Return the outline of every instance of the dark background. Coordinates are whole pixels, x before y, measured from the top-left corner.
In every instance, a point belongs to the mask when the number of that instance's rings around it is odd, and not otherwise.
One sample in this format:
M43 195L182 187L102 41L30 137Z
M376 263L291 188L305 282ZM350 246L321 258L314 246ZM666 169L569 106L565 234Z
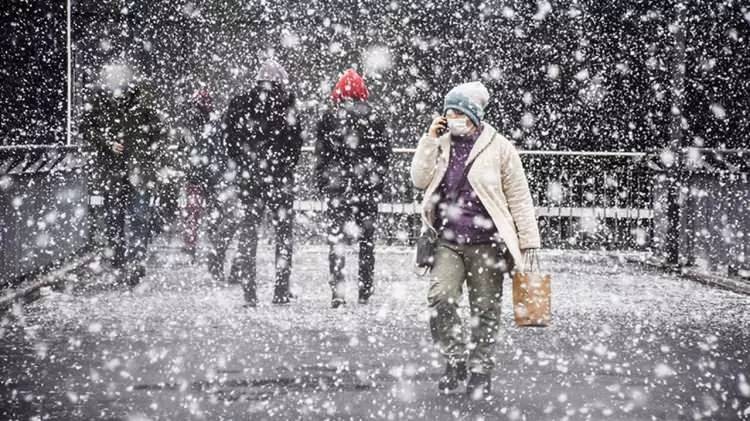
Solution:
M3 0L0 7L0 89L0 145L25 143L30 144L44 144L66 142L66 14L65 2L60 0L38 1Z
M737 1L696 1L683 8L670 1L554 1L548 14L541 13L537 1L417 2L282 0L267 3L233 0L206 2L179 0L143 2L73 0L74 78L74 127L102 64L123 60L135 66L161 100L159 106L167 123L179 115L180 105L202 82L214 93L219 108L251 82L260 61L272 54L288 68L309 130L326 101L338 73L352 65L366 73L373 101L387 113L399 145L412 145L452 85L477 78L488 84L493 96L487 119L527 149L550 149L643 151L668 144L674 111L682 110L680 143L685 146L740 148L749 145L750 9ZM65 1L3 1L1 58L0 139L3 144L60 142L65 139ZM388 47L392 57L392 68L378 75L363 68L363 52L376 45ZM671 89L680 60L676 39L676 22L683 22L685 39L685 65L684 98ZM282 40L297 39L296 45L284 47Z

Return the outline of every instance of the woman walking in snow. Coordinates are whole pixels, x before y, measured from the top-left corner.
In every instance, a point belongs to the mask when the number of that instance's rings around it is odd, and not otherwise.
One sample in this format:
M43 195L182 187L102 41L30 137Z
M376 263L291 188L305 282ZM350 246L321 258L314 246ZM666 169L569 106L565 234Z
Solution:
M431 274L428 302L432 312L430 320L431 333L447 362L445 372L438 384L440 392L452 391L470 374L466 393L476 400L490 393L494 343L498 330L503 277L512 267L514 262L522 262L525 253L540 247L540 239L533 204L524 170L515 146L484 120L484 111L489 101L489 92L482 83L472 82L454 87L444 99L444 115L434 119L427 133L419 141L411 166L411 177L416 188L424 190L424 198L421 211L424 229L434 231L438 238ZM471 344L466 344L457 310L465 281L468 289L471 315L478 322L471 328Z

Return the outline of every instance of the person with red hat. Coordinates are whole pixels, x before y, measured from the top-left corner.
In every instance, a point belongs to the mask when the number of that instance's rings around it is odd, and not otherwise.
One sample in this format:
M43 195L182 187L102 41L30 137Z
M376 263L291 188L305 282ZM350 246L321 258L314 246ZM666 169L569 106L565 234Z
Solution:
M373 274L374 270L374 235L379 203L382 199L391 150L385 122L368 101L369 93L364 80L354 69L348 69L341 76L331 94L331 108L325 112L317 127L317 136L315 148L315 180L327 206L326 214L328 226L330 285L332 289L332 307L337 308L346 303L342 287L344 280L343 272L345 261L342 249L347 242L356 240L359 247L359 304L366 304L374 290Z

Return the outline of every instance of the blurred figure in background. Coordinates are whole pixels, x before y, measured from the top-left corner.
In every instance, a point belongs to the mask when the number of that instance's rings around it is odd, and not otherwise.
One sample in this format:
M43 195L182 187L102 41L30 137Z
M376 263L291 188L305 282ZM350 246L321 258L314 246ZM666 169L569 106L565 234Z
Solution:
M209 252L209 270L216 281L224 280L223 268L228 242L226 238L230 234L224 230L224 202L221 195L227 188L224 177L226 170L226 149L217 118L211 118L214 110L212 97L207 89L203 88L194 93L190 100L178 130L178 135L181 139L181 147L185 154L186 192L184 243L186 252L195 259L201 216L207 217L208 237L213 249Z
M94 148L91 164L94 172L93 177L104 198L105 239L109 248L105 255L111 256L111 263L123 282L136 286L145 274L145 259L150 238L149 221L151 195L155 185L156 167L155 150L164 134L152 98L127 65L113 64L104 67L101 76L101 83L86 107L81 129L84 140Z
M379 202L381 201L390 159L391 147L384 120L376 113L368 102L369 92L362 77L353 69L348 69L340 78L331 96L333 106L323 116L317 127L317 136L315 150L315 181L327 205L329 256L330 284L332 291L332 307L336 308L346 303L342 288L344 278L343 271L345 263L344 248L348 241L357 240L359 248L359 274L358 278L359 302L363 304L367 303L374 290L373 274L374 270L374 234Z
M274 60L268 60L259 69L253 87L247 92L237 96L230 103L226 116L226 140L229 157L237 164L237 177L244 214L239 230L238 251L230 272L230 282L242 283L247 307L257 305L256 280L256 256L258 237L257 229L268 211L275 231L276 252L275 256L276 268L273 303L278 304L288 303L291 297L289 282L292 267L293 245L292 225L293 221L294 181L294 170L298 162L302 146L301 127L295 108L295 97L289 88L289 78L283 67Z

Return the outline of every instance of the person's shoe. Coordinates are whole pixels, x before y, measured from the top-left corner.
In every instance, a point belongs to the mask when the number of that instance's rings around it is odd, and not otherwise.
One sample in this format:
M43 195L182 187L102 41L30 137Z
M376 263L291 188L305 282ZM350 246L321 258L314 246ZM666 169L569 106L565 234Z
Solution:
M477 373L471 373L466 389L466 393L469 398L473 400L478 400L485 399L490 396L491 390L491 377L489 374Z
M360 291L358 301L358 303L364 305L368 304L369 300L372 295L372 293L364 293Z
M208 261L208 268L209 272L214 280L218 283L224 283L224 277L223 262L218 257L214 255L210 255Z
M289 304L293 294L286 292L282 293L279 293L275 294L272 300L272 304L280 305Z
M462 361L454 364L449 362L446 366L446 370L439 380L438 384L438 388L441 393L448 393L458 388L460 382L466 380L467 374L466 363Z
M128 286L132 287L136 287L140 283L141 279L145 276L145 268L141 266L138 266L133 269L126 271L124 275L125 277L124 279Z
M230 274L226 279L228 284L233 285L238 285L242 283L240 277L235 273L230 272Z
M257 306L257 297L255 293L253 292L244 291L244 298L245 302L244 307L248 307L253 308Z
M346 304L345 298L337 292L333 292L332 296L331 307L331 308L335 309L340 307Z
M346 301L343 292L343 277L338 278L334 275L335 283L331 284L332 292L332 296L331 307L335 309L346 304Z
M188 257L188 263L193 265L196 261L197 251L195 247L185 246L184 246L182 250L184 254Z

